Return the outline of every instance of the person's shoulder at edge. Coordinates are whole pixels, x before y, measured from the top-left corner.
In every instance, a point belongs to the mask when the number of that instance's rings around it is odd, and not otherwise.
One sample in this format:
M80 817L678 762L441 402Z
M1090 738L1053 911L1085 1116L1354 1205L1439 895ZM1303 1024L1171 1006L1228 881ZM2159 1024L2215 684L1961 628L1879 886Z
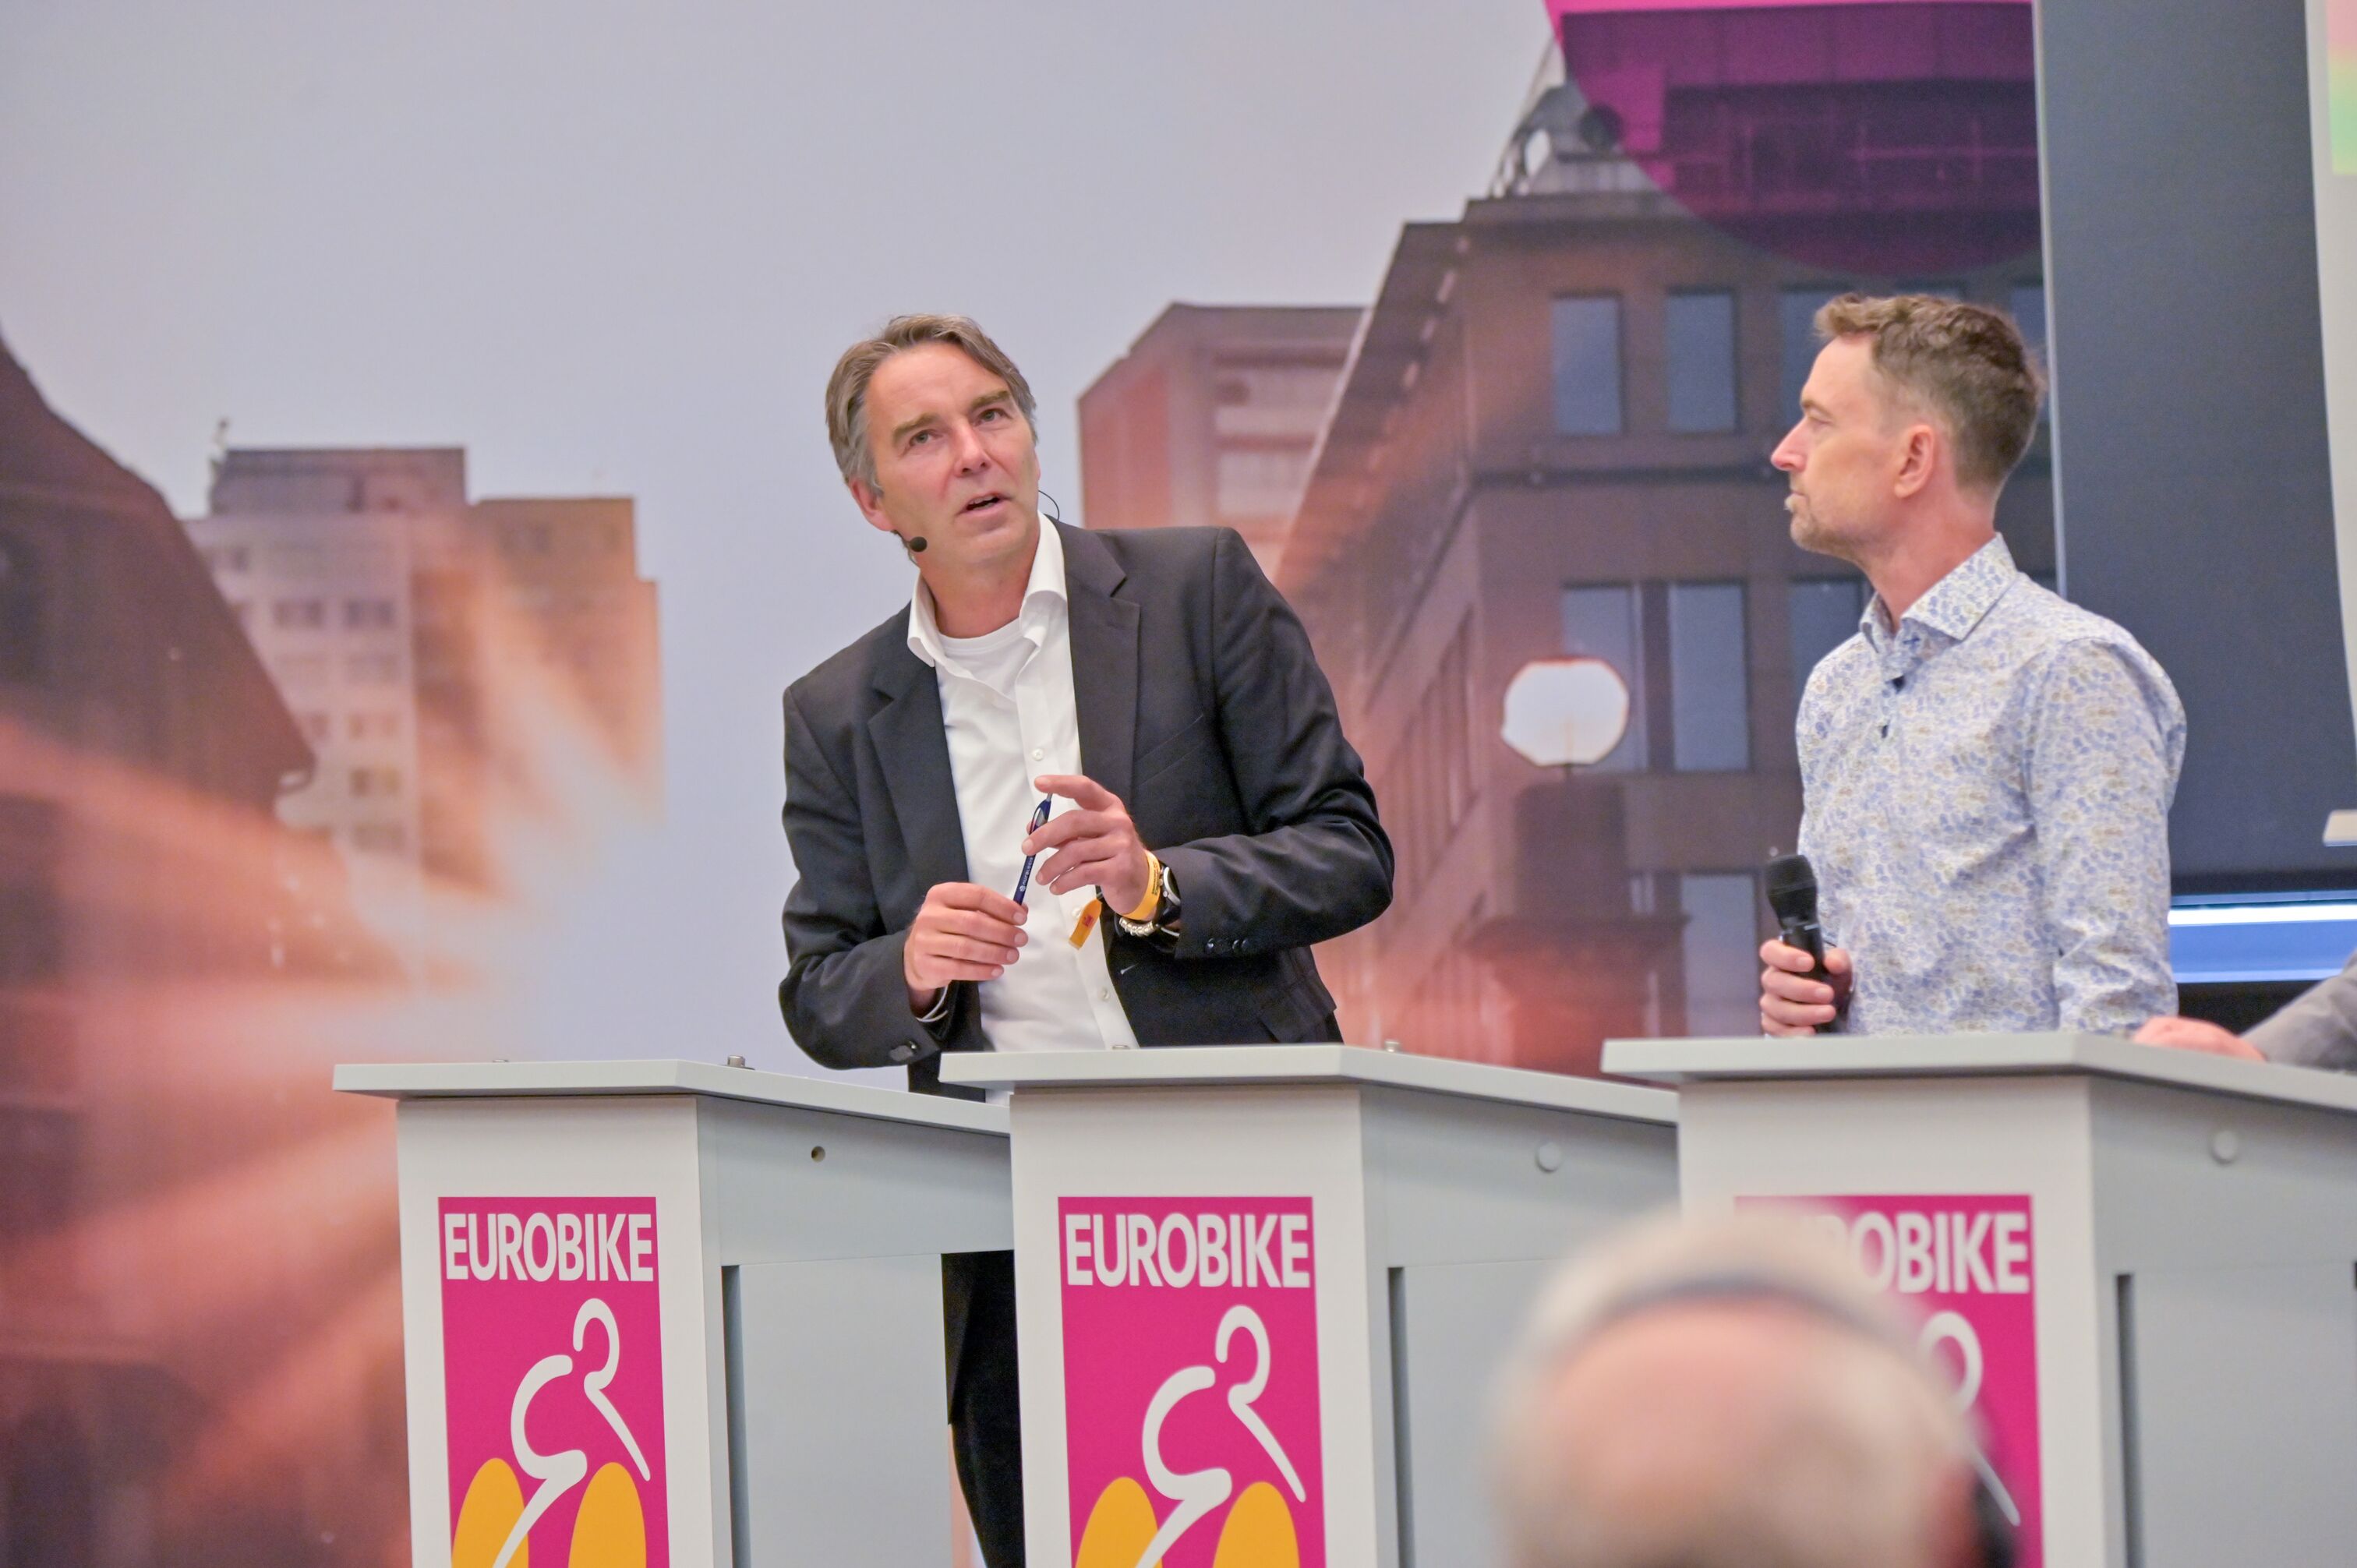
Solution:
M2184 718L2182 702L2165 669L2131 632L2112 619L2068 601L2024 575L1990 613L2018 652L2020 665L2050 668L2059 660L2083 659L2103 650L2148 686L2150 697L2171 723L2181 727Z
M1993 627L2035 651L2073 644L2090 643L2115 648L2163 675L2158 662L2125 627L2095 612L2070 601L2025 575L2020 575L1989 613Z

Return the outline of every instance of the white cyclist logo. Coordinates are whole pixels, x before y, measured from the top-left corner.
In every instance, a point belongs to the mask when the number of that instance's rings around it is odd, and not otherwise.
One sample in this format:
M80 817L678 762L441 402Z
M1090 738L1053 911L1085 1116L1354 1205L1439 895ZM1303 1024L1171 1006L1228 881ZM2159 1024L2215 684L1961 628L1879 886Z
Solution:
M1162 1425L1173 1410L1187 1397L1212 1387L1218 1377L1211 1366L1200 1364L1180 1368L1161 1384L1147 1405L1141 1435L1143 1465L1155 1488L1177 1505L1138 1557L1136 1568L1157 1563L1199 1521L1227 1501L1234 1491L1234 1477L1226 1467L1213 1466L1189 1472L1173 1472L1165 1460L1160 1448ZM1223 1366L1228 1362L1232 1340L1240 1331L1251 1338L1255 1355L1250 1375L1229 1389L1226 1402L1232 1412L1276 1466L1297 1502L1307 1502L1307 1492L1295 1466L1254 1404L1265 1390L1272 1369L1271 1342L1262 1319L1251 1306L1239 1305L1230 1307L1219 1324L1214 1348L1216 1360Z
M546 1385L569 1375L576 1366L572 1355L557 1352L533 1364L519 1383L511 1409L511 1439L519 1468L540 1484L508 1533L491 1568L507 1568L534 1525L554 1503L588 1477L587 1452L577 1448L544 1455L533 1451L526 1439L525 1422L532 1402ZM585 1372L581 1380L582 1393L617 1434L643 1480L651 1480L651 1469L635 1437L606 1393L619 1369L622 1348L615 1315L602 1299L585 1300L573 1324L572 1341L575 1354L583 1351L587 1329L592 1321L604 1326L608 1356L602 1367Z

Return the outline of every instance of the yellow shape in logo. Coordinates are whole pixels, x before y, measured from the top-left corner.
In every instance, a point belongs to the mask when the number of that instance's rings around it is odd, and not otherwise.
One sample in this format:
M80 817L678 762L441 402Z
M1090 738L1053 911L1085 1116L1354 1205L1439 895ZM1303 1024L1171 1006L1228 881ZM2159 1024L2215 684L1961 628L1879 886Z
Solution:
M453 1532L452 1568L490 1568L523 1509L523 1495L515 1473L504 1460L493 1456L480 1466L468 1487ZM512 1568L528 1568L529 1541L522 1542L511 1562Z
M1275 1487L1266 1482L1257 1482L1247 1487L1230 1510L1221 1533L1213 1560L1213 1568L1300 1568L1299 1548L1288 1506Z
M646 1568L648 1553L645 1522L637 1486L619 1463L608 1463L594 1475L583 1495L574 1528L567 1568Z
M1159 1558L1152 1564L1140 1564L1139 1556L1153 1541L1158 1527L1154 1509L1141 1484L1125 1476L1107 1485L1092 1507L1074 1560L1074 1568L1160 1568Z

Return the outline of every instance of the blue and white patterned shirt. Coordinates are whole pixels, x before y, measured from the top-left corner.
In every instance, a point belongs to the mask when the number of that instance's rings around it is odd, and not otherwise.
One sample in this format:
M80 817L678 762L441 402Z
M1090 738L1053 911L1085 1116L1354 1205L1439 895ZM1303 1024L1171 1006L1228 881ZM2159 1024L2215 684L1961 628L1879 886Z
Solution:
M2124 628L2061 599L2018 573L2003 539L1993 539L1934 585L1889 631L1878 595L1868 604L1858 633L1824 658L1809 680L1798 712L1797 738L1805 804L1799 845L1817 871L1822 927L1855 961L1855 984L1843 1029L1862 1034L2066 1030L2122 1033L2177 1006L2167 938L2170 873L2166 820L2184 755L2185 713L2168 675Z

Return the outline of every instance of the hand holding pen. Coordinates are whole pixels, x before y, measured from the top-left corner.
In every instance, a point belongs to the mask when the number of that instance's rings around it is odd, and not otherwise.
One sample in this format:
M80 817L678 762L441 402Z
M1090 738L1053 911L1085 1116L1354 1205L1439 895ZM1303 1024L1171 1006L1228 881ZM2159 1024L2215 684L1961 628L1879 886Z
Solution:
M922 1015L932 1010L946 985L960 981L984 982L999 978L1028 939L1022 928L1030 913L1022 901L1028 888L1035 856L1027 854L1012 898L973 883L944 883L932 886L910 926L903 951L904 982L912 1013ZM1033 815L1030 831L1035 832L1045 822L1053 801L1043 798Z

